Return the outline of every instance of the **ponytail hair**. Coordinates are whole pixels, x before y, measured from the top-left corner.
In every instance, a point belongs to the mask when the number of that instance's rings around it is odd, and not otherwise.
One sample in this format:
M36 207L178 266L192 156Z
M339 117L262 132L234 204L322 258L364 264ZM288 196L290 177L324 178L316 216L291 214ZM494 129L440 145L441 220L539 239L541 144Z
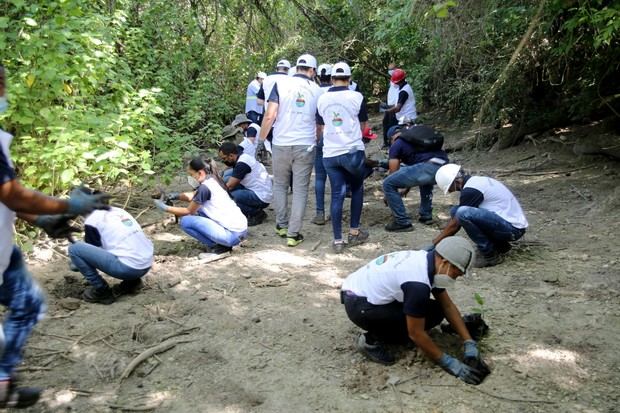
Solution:
M219 172L216 162L210 158L204 159L199 156L192 159L189 164L189 168L195 171L199 171L203 170L207 175L212 176L221 187L228 193L228 188L225 184Z

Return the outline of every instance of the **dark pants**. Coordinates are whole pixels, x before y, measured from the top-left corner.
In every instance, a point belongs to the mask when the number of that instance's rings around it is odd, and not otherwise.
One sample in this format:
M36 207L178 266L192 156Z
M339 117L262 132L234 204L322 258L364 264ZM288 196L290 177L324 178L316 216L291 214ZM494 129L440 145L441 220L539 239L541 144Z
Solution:
M347 315L351 321L359 327L368 332L366 335L368 341L373 342L379 342L389 344L403 344L408 342L409 336L407 328L406 317L403 311L403 303L396 301L383 305L374 305L368 302L365 297L359 297L342 292L342 297ZM439 302L430 298L425 317L425 330L428 330L438 325L444 318L444 314Z
M262 122L262 114L260 114L254 111L249 111L251 112L247 112L246 115L252 122L258 124L259 126Z
M383 124L383 132L384 146L389 147L390 143L388 137L388 130L393 126L397 125L398 121L395 114L386 112L384 113Z

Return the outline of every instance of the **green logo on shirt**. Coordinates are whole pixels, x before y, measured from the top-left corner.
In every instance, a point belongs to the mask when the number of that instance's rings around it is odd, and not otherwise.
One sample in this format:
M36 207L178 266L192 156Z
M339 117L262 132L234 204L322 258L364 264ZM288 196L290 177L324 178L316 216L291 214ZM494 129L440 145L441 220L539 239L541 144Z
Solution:
M343 124L343 120L338 112L333 112L332 124L337 127L342 125Z
M380 265L384 264L387 260L388 259L388 255L384 255L379 257L378 257L375 262L376 265Z
M298 92L298 96L295 102L296 106L298 107L302 107L305 105L305 101L304 96L301 92Z

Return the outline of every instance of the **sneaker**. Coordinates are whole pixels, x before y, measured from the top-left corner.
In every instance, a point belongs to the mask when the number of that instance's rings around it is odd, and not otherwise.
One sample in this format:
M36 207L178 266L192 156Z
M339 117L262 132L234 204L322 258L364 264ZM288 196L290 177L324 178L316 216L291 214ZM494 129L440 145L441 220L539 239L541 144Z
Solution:
M278 236L279 235L281 237L286 237L287 235L287 231L288 231L287 227L282 227L278 224L277 223L275 230Z
M43 390L37 387L17 387L13 380L4 380L0 382L0 408L25 408L33 405L38 401Z
M300 233L296 234L298 235L292 236L288 236L287 234L287 246L292 247L294 247L298 245L304 241L304 238L302 234Z
M248 224L248 226L254 226L262 224L267 217L267 215L265 211L264 210L260 210L257 214L250 216L247 218Z
M132 295L137 294L142 287L143 287L143 283L141 278L133 280L124 280L117 284L111 287L113 293L115 297L123 295Z
M385 230L389 232L410 232L414 230L414 228L412 224L411 223L407 224L400 224L394 221L390 222L390 223L385 225Z
M112 291L108 286L97 289L94 287L90 286L85 289L81 297L86 301L92 303L96 303L108 305L113 303L116 300Z
M509 252L511 250L512 246L509 241L504 241L502 242L497 242L495 245L495 247L496 251L500 254L505 254Z
M430 217L419 217L417 221L424 225L430 225L433 223L433 219L432 216Z
M209 252L213 254L217 254L218 255L227 253L231 252L233 248L231 247L226 246L218 244L217 244L213 247L211 247Z
M339 254L343 252L346 246L347 245L343 242L345 241L333 241L332 246L332 251L333 249L334 253Z
M348 238L348 242L349 246L353 246L362 244L363 243L368 240L369 236L368 232L362 229L359 229L359 231L357 235L353 235L349 233Z
M311 221L313 224L318 225L325 225L326 222L325 215L324 213L317 212L313 219Z
M388 352L384 347L379 344L368 344L366 340L366 336L363 332L358 338L357 343L357 349L366 356L369 360L385 365L390 365L394 364L396 360L393 355Z
M481 268L494 266L502 263L504 259L501 255L494 251L493 253L486 255L481 254L483 253L478 253L473 266L477 268Z

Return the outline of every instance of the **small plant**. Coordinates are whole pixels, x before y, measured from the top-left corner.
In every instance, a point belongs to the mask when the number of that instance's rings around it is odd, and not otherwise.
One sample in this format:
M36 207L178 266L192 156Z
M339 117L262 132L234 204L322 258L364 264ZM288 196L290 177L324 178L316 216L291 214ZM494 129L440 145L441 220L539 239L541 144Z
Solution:
M472 312L478 314L479 314L483 319L486 311L485 305L485 301L483 297L478 293L474 293L474 299L479 307L476 307L472 308Z

